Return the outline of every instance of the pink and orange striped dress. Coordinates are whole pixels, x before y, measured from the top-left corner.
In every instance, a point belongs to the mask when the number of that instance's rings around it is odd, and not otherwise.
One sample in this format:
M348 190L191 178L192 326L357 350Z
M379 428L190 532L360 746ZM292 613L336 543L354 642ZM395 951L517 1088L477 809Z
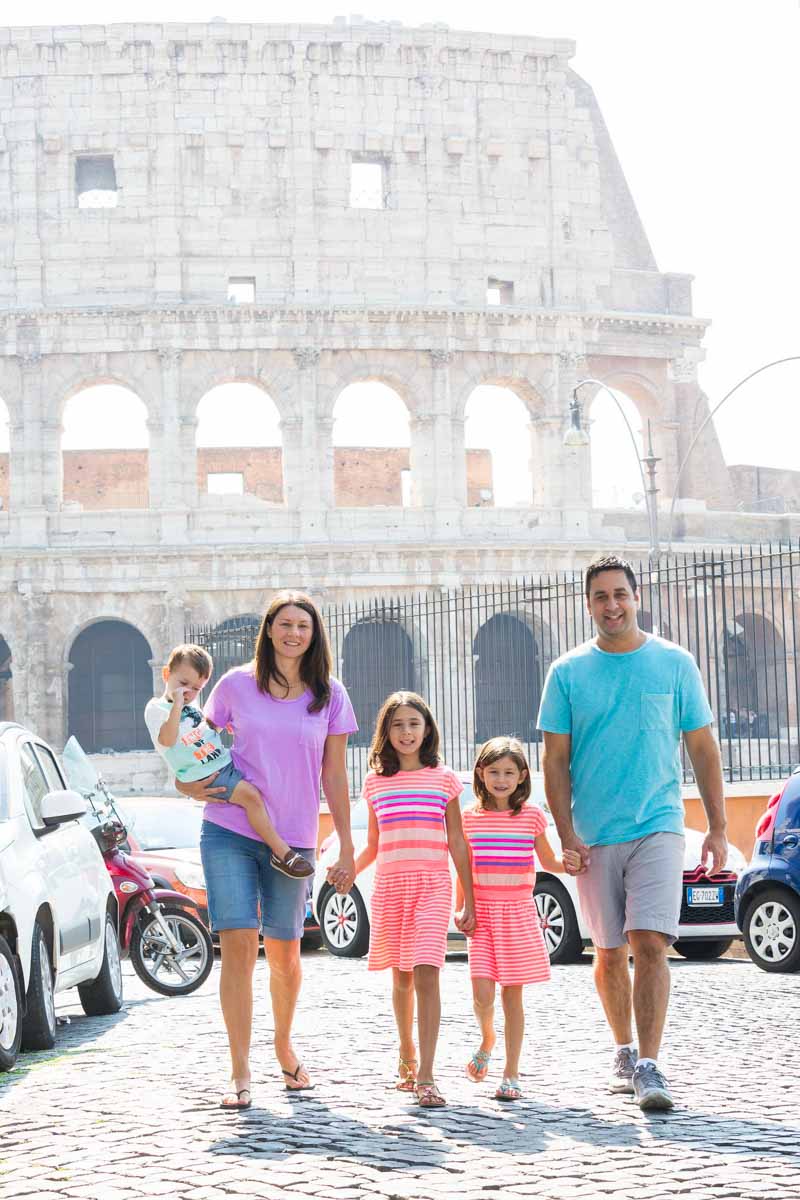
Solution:
M550 965L533 896L535 880L534 841L547 828L546 817L541 809L525 804L520 812L474 809L463 813L463 827L471 852L476 911L476 931L468 941L470 972L473 978L491 979L504 986L515 986L550 979Z
M362 792L377 818L379 836L375 881L371 903L371 925L368 970L380 970L391 967L410 972L418 965L443 966L452 907L452 886L449 868L445 815L446 805L464 789L459 779L451 769L441 765L385 776L371 772L365 777Z

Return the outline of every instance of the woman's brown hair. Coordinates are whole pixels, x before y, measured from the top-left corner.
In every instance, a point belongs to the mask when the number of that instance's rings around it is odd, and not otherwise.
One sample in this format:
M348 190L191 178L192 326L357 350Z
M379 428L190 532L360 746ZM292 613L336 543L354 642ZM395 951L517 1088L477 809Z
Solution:
M426 727L424 738L418 754L423 767L436 767L439 762L439 747L440 735L433 715L429 707L422 697L415 693L407 691L397 691L389 696L384 702L377 716L375 731L369 753L369 767L378 774L388 776L396 774L400 769L399 758L389 739L389 733L395 712L399 707L406 706L416 709L424 719Z
M505 757L509 757L521 772L526 773L509 799L509 806L514 815L519 812L531 794L530 770L522 744L517 738L502 736L490 739L480 748L473 772L473 790L478 802L478 809L495 810L496 804L479 774L479 771Z
M261 692L268 693L270 677L288 690L289 684L282 672L277 667L274 646L269 633L278 614L284 607L295 606L306 612L311 618L313 630L311 643L300 660L300 678L312 692L313 698L308 707L308 712L318 712L329 702L331 691L330 681L332 666L332 657L327 632L317 607L308 595L300 591L284 590L273 597L263 618L256 641L254 657L254 672L258 688Z

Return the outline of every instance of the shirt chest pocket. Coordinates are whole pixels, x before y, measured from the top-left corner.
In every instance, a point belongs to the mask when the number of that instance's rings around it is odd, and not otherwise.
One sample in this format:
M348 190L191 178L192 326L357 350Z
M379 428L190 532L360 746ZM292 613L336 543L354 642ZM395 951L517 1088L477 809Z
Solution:
M675 726L674 717L674 692L666 693L642 693L640 704L640 731L646 731L672 732Z
M300 734L300 741L302 745L313 747L320 747L324 742L327 730L327 723L323 714L303 712Z

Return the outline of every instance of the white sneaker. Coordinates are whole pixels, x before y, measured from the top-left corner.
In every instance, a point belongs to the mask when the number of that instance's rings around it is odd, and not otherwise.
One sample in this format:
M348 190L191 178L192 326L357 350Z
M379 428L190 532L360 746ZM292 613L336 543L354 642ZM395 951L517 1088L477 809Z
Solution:
M616 1050L612 1072L609 1082L609 1091L613 1093L622 1093L633 1094L634 1090L632 1081L638 1055L637 1050L626 1047L622 1047Z

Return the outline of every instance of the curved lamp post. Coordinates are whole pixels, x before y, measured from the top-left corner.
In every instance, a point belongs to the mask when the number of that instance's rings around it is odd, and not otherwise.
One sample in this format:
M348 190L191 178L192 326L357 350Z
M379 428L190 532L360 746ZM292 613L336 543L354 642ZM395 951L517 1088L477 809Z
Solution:
M648 418L648 453L644 456L640 456L639 449L634 431L617 396L603 381L590 377L580 381L574 386L569 409L570 425L564 435L563 442L565 446L575 448L589 446L590 439L588 433L581 425L581 406L577 395L579 388L587 384L591 384L604 390L613 400L624 422L630 436L640 473L646 505L650 543L649 556L651 562L657 562L660 554L657 500L658 489L656 485L656 466L660 459L654 455L652 444L651 424Z
M729 398L742 386L753 378L771 367L790 362L800 361L800 355L794 355L771 361L761 366L739 381L708 413L695 434L678 469L670 506L669 515L667 550L671 549L674 509L677 501L680 482L689 457L702 434L716 413Z

